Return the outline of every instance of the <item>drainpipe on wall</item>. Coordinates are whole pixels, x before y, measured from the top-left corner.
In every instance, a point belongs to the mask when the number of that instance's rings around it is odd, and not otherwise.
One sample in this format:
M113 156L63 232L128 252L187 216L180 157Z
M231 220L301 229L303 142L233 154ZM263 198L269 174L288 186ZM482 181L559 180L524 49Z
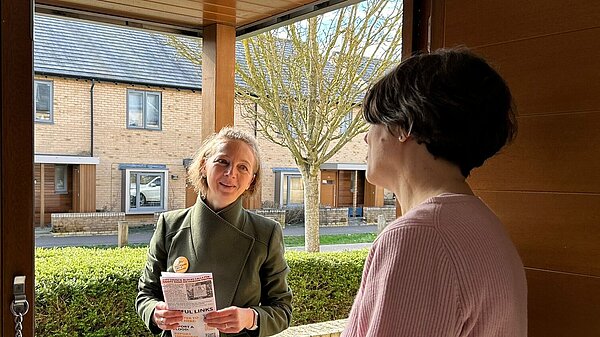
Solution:
M93 79L91 80L90 95L90 118L91 122L90 129L90 157L94 157L94 92L95 80Z

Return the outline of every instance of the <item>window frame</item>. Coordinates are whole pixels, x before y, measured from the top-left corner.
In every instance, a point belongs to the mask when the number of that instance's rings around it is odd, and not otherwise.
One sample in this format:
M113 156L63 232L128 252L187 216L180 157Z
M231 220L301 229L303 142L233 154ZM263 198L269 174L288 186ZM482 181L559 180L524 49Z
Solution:
M168 187L169 169L128 168L130 169L124 169L122 201L124 208L124 212L127 214L152 214L158 212L163 212L167 210L168 202ZM140 187L139 175L157 176L161 176L161 202L158 206L154 205L147 206L141 205L139 196L141 188ZM131 202L131 173L136 174L135 189L136 193L135 197L136 203L135 207L132 207Z
M302 177L300 173L282 173L281 178L281 188L280 193L281 199L281 205L283 208L294 207L300 207L303 203L304 196L304 192L303 185L301 190L302 192L302 200L298 203L290 203L291 189L290 190L291 183L291 179L296 178L300 179L301 186L303 184Z
M53 81L49 80L39 80L35 79L34 82L34 95L33 99L34 107L33 112L34 122L37 123L50 124L54 124L53 103ZM37 99L38 85L41 84L47 84L49 87L49 99L48 97L49 105L48 113L50 118L47 120L42 119L38 119L37 114Z
M126 128L129 129L139 130L160 131L162 130L162 91L153 91L133 89L127 89L126 110ZM142 95L142 121L141 126L134 126L130 125L130 94L135 93ZM149 126L147 120L147 98L149 95L152 96L156 95L158 98L158 127Z
M68 165L66 164L55 164L54 167L54 193L57 194L68 194ZM62 174L62 178L64 182L64 189L59 189L58 187L59 175L59 171L58 169L60 166L63 170Z

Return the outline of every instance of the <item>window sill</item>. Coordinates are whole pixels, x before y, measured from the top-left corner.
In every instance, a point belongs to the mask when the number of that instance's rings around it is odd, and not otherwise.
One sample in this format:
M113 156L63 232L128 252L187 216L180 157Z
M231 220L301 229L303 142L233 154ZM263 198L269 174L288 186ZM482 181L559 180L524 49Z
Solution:
M159 208L148 208L150 209L136 210L130 210L125 212L126 215L141 215L154 214L158 212L165 212L166 210L167 209Z

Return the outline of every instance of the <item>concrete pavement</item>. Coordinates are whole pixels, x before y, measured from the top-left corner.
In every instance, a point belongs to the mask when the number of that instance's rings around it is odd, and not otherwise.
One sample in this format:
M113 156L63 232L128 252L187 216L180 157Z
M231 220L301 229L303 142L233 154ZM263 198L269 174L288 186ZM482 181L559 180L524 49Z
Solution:
M35 247L42 247L89 246L98 246L117 245L117 236L116 232L101 234L96 233L68 234L56 234L51 232L49 228L36 228L35 233ZM376 225L353 224L348 226L326 227L320 227L320 235L363 233L374 233L378 230ZM143 227L129 229L128 239L129 245L144 245L148 244L154 231L153 225ZM321 251L337 251L361 249L372 246L370 243L362 243L358 244L328 245L321 246ZM291 225L284 228L283 232L284 236L300 236L304 235L304 226L300 225ZM302 251L305 247L290 247L286 250L293 251Z
M370 248L372 245L372 243L355 243L351 244L346 244L324 245L320 245L320 252L329 252L346 251L357 250L365 248ZM304 251L306 247L302 246L296 247L286 247L286 251Z

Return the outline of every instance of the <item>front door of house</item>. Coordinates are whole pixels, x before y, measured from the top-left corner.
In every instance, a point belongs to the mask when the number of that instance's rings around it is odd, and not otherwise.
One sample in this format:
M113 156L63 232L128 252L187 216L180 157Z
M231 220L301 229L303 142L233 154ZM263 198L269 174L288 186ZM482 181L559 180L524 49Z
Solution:
M333 170L322 170L321 175L321 188L320 207L336 207L336 201L337 171Z

